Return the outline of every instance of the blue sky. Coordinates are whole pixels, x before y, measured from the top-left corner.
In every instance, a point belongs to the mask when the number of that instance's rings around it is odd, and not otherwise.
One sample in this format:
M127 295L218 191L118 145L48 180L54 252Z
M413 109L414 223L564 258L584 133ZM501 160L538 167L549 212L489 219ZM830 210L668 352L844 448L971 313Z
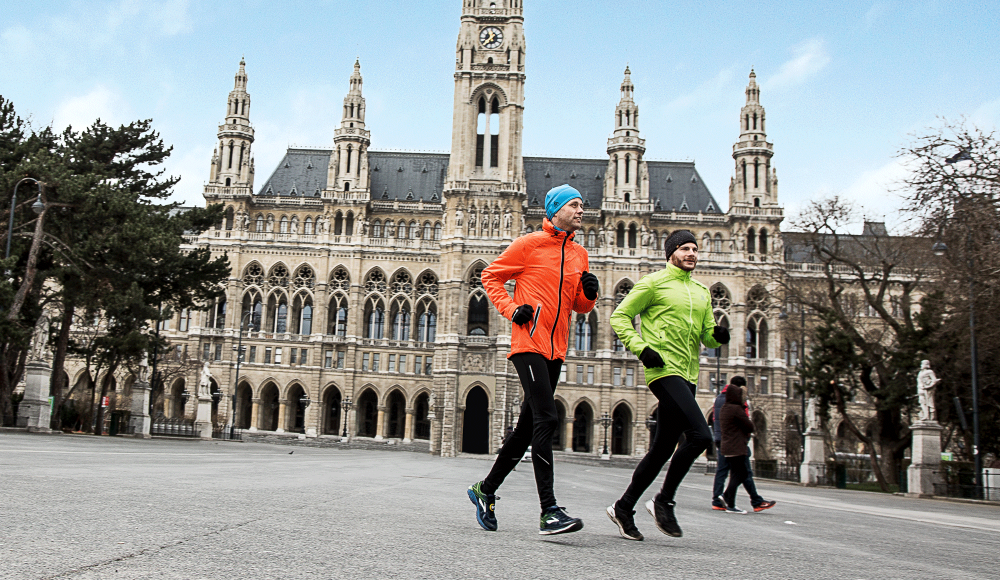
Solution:
M780 199L791 216L810 199L837 192L857 202L866 216L899 224L892 184L906 172L898 153L916 131L964 117L983 129L1000 127L1000 12L995 1L665 2L656 0L569 2L525 0L526 74L524 154L603 158L625 64L631 67L648 159L693 160L714 196L726 206L739 113L750 68L756 69L768 118L768 138L774 142ZM253 0L198 3L186 0L6 2L0 22L0 92L37 126L83 127L98 117L115 124L148 117L174 150L166 170L182 177L174 200L200 205L216 133L240 58L246 56L255 138L256 183L263 183L290 144L330 147L355 57L360 57L373 149L450 150L454 57L462 0L266 2Z

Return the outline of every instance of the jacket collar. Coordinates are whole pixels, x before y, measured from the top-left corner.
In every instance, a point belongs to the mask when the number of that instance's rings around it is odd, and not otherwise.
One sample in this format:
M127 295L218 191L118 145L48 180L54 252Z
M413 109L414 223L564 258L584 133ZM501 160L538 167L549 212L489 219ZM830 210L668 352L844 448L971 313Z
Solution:
M668 274L668 278L675 278L685 280L691 280L691 273L675 266L668 261L666 267Z
M569 233L562 229L558 228L547 218L543 218L542 227L546 233L555 236L566 236L568 235L571 240L574 236L575 238L575 233Z

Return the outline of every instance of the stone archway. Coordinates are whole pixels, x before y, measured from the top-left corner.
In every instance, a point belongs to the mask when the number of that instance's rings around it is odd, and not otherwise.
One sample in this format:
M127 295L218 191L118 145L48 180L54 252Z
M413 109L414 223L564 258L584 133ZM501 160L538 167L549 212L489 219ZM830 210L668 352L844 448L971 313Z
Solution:
M372 389L366 389L358 399L356 415L357 423L357 436L362 437L375 437L377 433L378 403L377 397L375 393Z
M557 400L555 402L557 417L557 426L553 434L552 443L553 450L560 450L564 449L563 441L565 434L565 428L566 412L565 407L561 401Z
M626 404L620 403L614 410L612 414L611 435L611 453L614 455L629 455L632 447L632 412Z
M186 391L184 378L180 378L174 382L171 388L170 415L167 415L171 418L183 418L185 414L185 403L183 395Z
M479 387L473 387L467 395L463 421L462 452L466 453L485 454L489 453L489 415L488 411L489 399L485 391Z
M588 403L584 402L578 405L574 413L573 430L573 439L572 443L574 452L580 452L589 453L591 450L591 445L593 430L593 410Z
M395 439L401 439L405 437L404 431L405 427L405 398L400 390L396 389L391 392L387 399L384 432L384 437Z
M270 382L262 388L260 397L259 418L259 423L258 428L265 431L276 431L279 426L278 422L279 412L279 395L277 386L272 382Z
M421 393L416 399L414 406L415 417L414 418L414 432L413 439L430 440L431 423L428 418L429 410L429 397L427 393Z
M332 435L341 435L341 405L342 397L340 391L335 387L329 387L326 392L323 398L323 426L322 433Z
M237 399L236 404L237 414L235 422L237 428L250 428L252 417L253 396L251 386L246 382L241 382L237 392Z
M288 391L286 397L286 424L284 427L286 431L297 433L305 433L305 418L306 408L302 401L307 397L305 391L302 385L295 383Z

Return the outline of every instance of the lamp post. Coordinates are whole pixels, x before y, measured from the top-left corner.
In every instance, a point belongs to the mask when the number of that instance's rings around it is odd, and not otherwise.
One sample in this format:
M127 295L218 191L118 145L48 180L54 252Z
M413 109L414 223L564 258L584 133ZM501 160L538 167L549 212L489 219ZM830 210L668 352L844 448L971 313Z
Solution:
M607 443L607 431L612 421L611 417L609 416L607 412L604 412L599 420L604 429L604 442L602 455L608 458L609 454Z
M242 338L243 328L247 320L253 314L253 308L244 314L240 322L238 330L238 343L235 349L237 353L233 395L232 396L232 422L230 426L230 439L233 439L235 434L235 425L237 417L237 398L240 367L243 356Z
M302 408L303 418L303 434L306 430L305 422L307 421L305 416L307 408L311 405L311 400L308 395L304 395L298 400Z
M347 429L347 425L348 417L350 410L353 407L353 403L350 397L347 397L342 403L344 410L343 430L342 434L342 438L345 439L348 437Z
M980 439L978 393L978 364L974 301L975 297L973 272L974 266L971 251L968 262L969 272L969 314L972 398L973 412L973 454L975 474L974 481L978 498L982 488L982 473L980 451ZM941 240L932 245L932 251L935 255L940 257L945 255L948 249L946 244ZM967 251L971 249L971 230L968 230L966 239Z
M39 190L39 199L31 206L37 215L44 209L44 205L41 201L41 191L43 183L31 177L24 177L15 184L10 206L10 212L6 244L5 259L9 258L10 254L15 211L17 202L17 190L20 184L26 181L30 181L35 182Z

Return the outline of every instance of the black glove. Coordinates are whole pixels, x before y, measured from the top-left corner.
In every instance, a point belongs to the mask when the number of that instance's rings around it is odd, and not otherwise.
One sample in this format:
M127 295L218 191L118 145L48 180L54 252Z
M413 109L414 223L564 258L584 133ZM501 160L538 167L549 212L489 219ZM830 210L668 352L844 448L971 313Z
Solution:
M657 368L665 366L665 364L660 355L655 351L649 347L647 347L639 355L640 360L646 368Z
M593 300L597 298L599 291L599 282L596 276L589 272L584 272L581 276L580 281L584 295L589 300Z
M730 334L728 329L724 327L719 326L715 326L713 330L713 338L718 342L723 345L730 343Z
M519 325L523 325L531 321L534 313L534 309L531 305L525 304L518 307L514 312L511 318L512 322Z

